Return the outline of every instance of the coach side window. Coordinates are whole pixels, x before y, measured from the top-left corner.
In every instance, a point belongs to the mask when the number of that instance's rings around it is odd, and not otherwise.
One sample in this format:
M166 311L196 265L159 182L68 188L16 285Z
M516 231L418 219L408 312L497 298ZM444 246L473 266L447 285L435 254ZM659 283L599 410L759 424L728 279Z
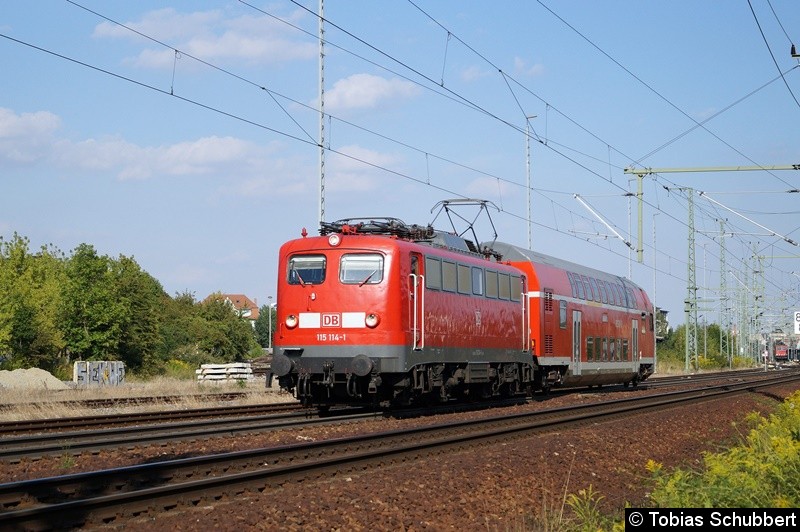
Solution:
M326 269L326 257L323 255L298 255L290 258L288 265L288 284L293 285L320 284L325 281Z
M498 298L498 276L497 272L486 270L486 297L494 298Z
M457 265L458 273L457 275L458 279L458 293L468 295L472 292L470 266L459 264Z
M517 276L511 276L511 300L515 302L522 301L524 284L523 286L522 278Z
M476 267L472 267L472 291L474 295L483 295L484 291L484 273L483 269Z
M442 289L449 292L457 292L457 269L455 263L447 261L442 261Z
M510 278L508 274L498 273L499 295L500 299L509 300L511 292L510 287Z
M610 304L619 306L619 300L618 295L616 291L616 284L609 282L608 285L609 296L609 300Z
M597 284L595 279L593 278L589 278L592 290L593 297L592 297L594 301L599 302L601 302L600 292Z
M583 283L587 300L593 300L593 297L591 288L589 280L586 276L581 276Z
M602 303L606 304L609 302L605 282L602 280L598 280L598 285L600 292Z
M561 329L567 329L567 302L564 300L559 300L559 321Z
M571 272L567 272L567 276L571 287L572 295L573 298L577 298L578 296L577 286L575 281Z

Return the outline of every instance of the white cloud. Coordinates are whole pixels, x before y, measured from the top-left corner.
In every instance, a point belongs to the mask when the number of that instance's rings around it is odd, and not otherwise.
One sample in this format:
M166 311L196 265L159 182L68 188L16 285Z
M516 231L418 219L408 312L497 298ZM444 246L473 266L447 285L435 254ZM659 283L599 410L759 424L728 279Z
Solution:
M467 184L465 189L468 197L481 198L497 201L504 197L509 197L511 193L510 184L504 181L498 181L497 179L486 177L481 177L473 180Z
M0 107L0 161L6 161L14 163L29 163L46 156L54 133L62 125L59 117L49 112L43 111L32 113L17 114L10 109Z
M530 77L542 75L544 72L544 66L541 64L528 65L526 61L519 57L514 57L514 70L517 75L532 76Z
M477 66L473 65L465 69L461 72L461 79L466 82L470 82L487 76L491 73L487 70L482 70Z
M336 81L331 89L325 92L325 101L326 109L335 111L340 110L364 108L374 108L387 101L392 101L410 98L418 94L421 89L411 82L397 78L390 79L368 74L355 74L346 78Z
M226 20L224 12L217 10L189 13L180 13L170 7L146 13L139 21L125 22L124 25L136 31L165 43L172 47L205 61L238 60L259 64L315 58L318 52L316 43L309 39L297 40L289 25L267 16L243 16ZM154 44L134 57L128 61L143 68L172 68L175 56L175 50ZM93 35L97 38L117 38L134 39L138 42L144 42L141 36L123 27L104 21L96 27ZM302 13L298 10L285 17L292 23L302 17Z
M59 166L67 168L78 168L97 171L113 172L121 179L144 179L162 176L204 175L214 172L231 173L230 167L241 168L242 164L259 152L260 148L252 143L230 137L220 137L212 136L165 146L153 147L142 147L118 138L88 139L77 143L65 140L55 143L52 157Z
M127 29L128 28L160 40L178 39L206 31L208 27L218 23L223 17L223 13L218 10L183 14L178 12L173 8L166 8L151 11L143 15L139 21L127 21L122 23L125 27L109 22L103 22L97 25L93 33L93 37L100 38L118 38L141 39L141 37Z
M326 188L336 192L349 191L367 191L375 189L379 184L385 174L380 168L396 168L401 159L394 155L371 150L355 145L342 147L338 150L341 154L337 153L331 154L327 160Z
M308 168L308 161L288 158L279 142L264 145L228 136L224 137L212 136L159 146L142 146L118 137L91 138L78 141L58 137L55 133L62 123L56 114L44 111L18 114L9 109L0 108L0 163L12 163L18 166L46 165L64 175L84 175L88 172L114 176L119 180L155 179L177 176L213 176L220 179L220 192L239 196L291 194L308 190L311 179L297 176L315 176L314 168Z

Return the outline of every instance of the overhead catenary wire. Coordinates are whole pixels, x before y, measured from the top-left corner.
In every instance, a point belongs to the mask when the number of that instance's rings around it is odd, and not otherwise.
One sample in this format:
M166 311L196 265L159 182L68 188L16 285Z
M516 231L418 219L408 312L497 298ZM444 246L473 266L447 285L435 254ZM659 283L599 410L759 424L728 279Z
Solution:
M277 97L283 98L283 96L269 90L262 86L257 84L259 88L267 91L271 98L275 99ZM520 184L513 181L514 180L509 180L503 177L497 176L491 176L498 180L501 180L505 182L511 183L517 186L520 186ZM376 165L372 164L373 167L392 173L391 170L380 165ZM293 140L302 140L301 137L293 135L288 135L288 138L291 138ZM283 135L285 132L278 131L273 128L269 128L267 125L266 129L270 130ZM429 150L422 150L426 155L430 154L432 158L433 157L438 157L432 153L431 155ZM263 123L259 124L252 120L253 125L266 126ZM430 184L430 180L431 179L427 178L423 180L426 184ZM208 106L202 103L201 106L204 106L209 109L213 109L213 106ZM406 144L407 147L414 149L419 149L411 146ZM505 79L513 79L504 75L506 74L503 73ZM471 169L481 173L481 171L473 168ZM354 160L358 160L359 158L349 157ZM486 175L491 175L491 172L485 172ZM456 164L460 164L455 162L451 160L449 162ZM609 181L603 175L604 181ZM446 97L451 97L448 95L441 94ZM464 165L463 168L469 168L468 166ZM586 169L591 172L591 169L587 167ZM210 64L209 64L210 67L217 68ZM446 158L442 158L442 160L449 160ZM362 161L366 164L370 164L370 163ZM409 177L413 180L413 175ZM245 118L243 117L239 117L236 119ZM555 230L558 231L557 225ZM551 104L547 103L548 107ZM235 116L232 114L228 116ZM557 143L553 142L554 144L558 145ZM567 211L571 212L568 208ZM235 76L237 74L231 74ZM242 79L244 81L250 81ZM390 138L387 135L386 138ZM129 80L134 82L134 80ZM348 156L345 154L346 158ZM219 112L220 110L216 110ZM610 144L607 145L611 146ZM177 54L177 49L176 52ZM286 113L289 114L291 113ZM336 150L331 150L334 151ZM399 175L401 174L396 174ZM506 213L509 214L511 213Z

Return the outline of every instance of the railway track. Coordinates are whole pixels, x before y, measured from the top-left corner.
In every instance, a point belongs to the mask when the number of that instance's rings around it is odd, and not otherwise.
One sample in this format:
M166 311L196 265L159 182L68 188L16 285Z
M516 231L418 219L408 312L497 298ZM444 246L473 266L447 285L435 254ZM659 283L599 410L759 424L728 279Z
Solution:
M357 408L345 408L334 410L322 417L314 410L294 405L281 404L278 408L268 408L276 405L261 405L261 409L252 407L247 414L233 406L228 414L215 408L214 417L209 418L207 412L200 416L188 416L187 420L164 423L164 417L157 418L163 423L130 425L131 416L124 416L126 425L122 427L4 436L0 442L0 461L16 462L23 458L36 459L46 456L75 456L85 452L94 453L104 449L122 448L129 449L153 445L162 445L179 440L203 439L227 436L232 434L264 432L289 427L296 427L373 417L381 414Z
M354 420L383 415L387 412L353 408L335 409L322 420L317 411L303 407L296 402L215 407L184 410L101 415L69 418L0 422L0 460L14 462L25 458L36 459L46 456L73 456L121 447L130 449L156 445L175 440L212 438L235 433L258 432L327 422ZM664 386L728 382L740 382L744 379L768 378L772 373L749 372L702 374L690 379L682 377L663 378L641 387L646 389ZM519 403L525 400L515 399L502 402L473 404L456 403L421 409L413 408L390 412L395 417L411 417L434 414L444 414L506 406ZM575 393L581 389L562 389L552 391L552 396ZM541 396L530 400L546 402L547 396ZM604 390L623 389L619 386L603 388Z
M12 421L0 422L0 435L6 437L37 432L45 432L95 429L105 427L131 425L145 423L163 423L180 420L196 420L204 418L221 417L229 417L233 415L254 415L281 412L298 411L302 409L301 405L296 401L288 402L251 405L245 405L199 408L182 410L111 414L106 413L88 416Z
M191 507L225 497L234 497L249 490L260 492L286 483L301 482L331 475L362 473L377 464L384 467L439 453L448 453L528 435L538 431L560 430L567 426L601 422L622 416L637 415L675 407L695 401L718 400L800 380L798 373L781 373L757 382L728 383L701 389L692 389L584 405L503 415L477 420L452 422L360 436L160 462L100 471L4 484L0 485L0 528L31 529L107 525L175 509Z
M669 386L710 383L723 381L734 382L764 378L769 378L774 375L776 370L764 371L764 368L742 370L707 373L701 373L686 375L678 375L663 377L650 378L642 383L640 387L644 389L650 389ZM788 372L800 372L800 368L785 368L777 371Z
M219 393L193 394L189 395L183 394L159 396L126 397L55 401L49 401L48 403L59 407L80 409L84 408L91 409L131 407L159 404L171 404L189 401L233 401L242 399L253 394L248 392L223 392ZM0 405L0 411L23 408L34 409L42 405L41 401L33 403L11 403Z

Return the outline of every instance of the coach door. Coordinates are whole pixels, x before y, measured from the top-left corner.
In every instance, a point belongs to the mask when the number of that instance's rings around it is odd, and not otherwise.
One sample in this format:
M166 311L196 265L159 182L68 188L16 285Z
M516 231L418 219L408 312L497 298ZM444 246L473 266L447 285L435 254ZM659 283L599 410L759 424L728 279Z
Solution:
M582 312L577 310L573 310L572 319L572 373L577 376L581 375L581 366L582 324Z
M421 254L411 253L411 265L409 279L409 286L410 302L409 323L412 335L412 345L414 350L421 350L424 346L424 307L425 291L424 260Z
M638 319L632 319L632 337L631 344L632 356L632 360L638 368L639 356L639 323Z

